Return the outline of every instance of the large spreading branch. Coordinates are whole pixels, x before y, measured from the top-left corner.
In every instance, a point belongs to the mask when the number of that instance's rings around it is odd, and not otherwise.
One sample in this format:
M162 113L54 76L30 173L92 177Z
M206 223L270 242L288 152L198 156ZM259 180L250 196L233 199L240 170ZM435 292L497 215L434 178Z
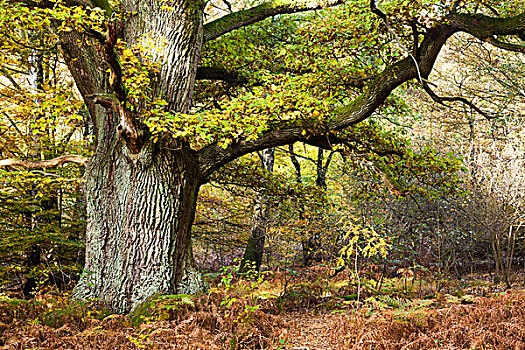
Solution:
M54 168L68 162L74 163L85 166L88 162L88 158L83 156L77 155L64 155L53 159L48 160L36 161L30 161L15 159L10 159L0 160L0 168L5 167L21 167L30 169Z
M215 39L231 31L263 20L270 17L280 14L286 14L302 12L320 9L332 6L343 4L344 0L270 0L252 8L235 12L227 15L208 23L204 27L204 42Z
M215 145L207 146L198 152L201 174L205 177L209 176L212 172L228 162L245 154L271 147L280 146L300 141L326 148L339 141L331 131L339 130L356 124L370 117L374 112L398 86L412 79L427 79L433 68L438 55L446 42L452 35L458 32L466 32L481 40L496 36L505 36L516 35L525 32L525 13L513 17L503 18L496 18L478 14L467 14L451 13L441 24L427 30L423 40L417 49L416 62L412 56L407 57L387 67L373 80L369 83L365 91L351 103L333 111L333 116L323 130L318 130L317 134L308 133L304 134L307 125L269 131L255 140L241 141L225 149Z

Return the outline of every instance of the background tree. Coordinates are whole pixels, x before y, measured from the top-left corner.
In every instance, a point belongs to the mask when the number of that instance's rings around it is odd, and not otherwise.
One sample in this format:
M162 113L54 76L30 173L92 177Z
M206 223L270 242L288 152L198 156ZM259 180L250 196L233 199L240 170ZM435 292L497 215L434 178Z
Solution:
M83 226L82 214L83 202L80 191L80 172L76 169L47 169L45 164L37 163L42 159L53 158L67 151L82 152L85 145L81 136L80 128L83 117L80 111L81 103L70 91L74 87L72 81L67 79L66 69L60 62L56 40L46 28L36 26L29 30L23 30L25 18L18 18L4 23L1 28L4 39L1 45L0 68L2 83L0 90L2 97L0 105L1 150L2 158L19 158L3 160L0 166L10 166L10 170L1 170L2 224L0 248L2 282L8 290L22 291L27 298L38 284L43 283L62 286L81 270ZM28 171L24 167L34 168Z
M254 209L254 213L252 219L251 235L248 239L243 257L240 263L239 272L245 274L251 271L259 272L262 263L266 237L266 231L270 216L269 213L269 197L263 193L258 193ZM275 148L264 149L260 154L262 169L270 173L273 172L275 157Z

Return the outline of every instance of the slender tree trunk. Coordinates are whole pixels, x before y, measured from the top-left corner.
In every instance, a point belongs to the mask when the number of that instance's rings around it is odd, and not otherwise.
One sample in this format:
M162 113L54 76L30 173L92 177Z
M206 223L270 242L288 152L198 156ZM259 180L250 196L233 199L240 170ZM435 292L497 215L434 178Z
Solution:
M30 208L22 213L23 217L24 227L26 231L26 236L31 242L26 252L26 256L24 264L31 270L38 266L41 262L42 251L41 246L42 233L37 224L37 217ZM43 82L43 53L34 49L28 57L28 81L31 94L35 95L42 91ZM27 156L31 160L39 160L42 150L42 144L41 135L31 135L32 143ZM27 183L26 195L30 198L30 205L28 208L33 207L39 204L43 204L41 209L46 210L45 203L38 203L37 196L38 193L35 182ZM35 276L29 271L29 276L22 288L25 297L31 297L34 289L37 285ZM34 32L27 33L28 37L36 43L39 39L38 33ZM35 113L32 118L35 125L42 116L41 114ZM39 102L35 97L35 103ZM29 131L33 131L31 126Z
M516 230L513 230L513 224L509 225L509 230L507 242L507 250L505 266L505 279L507 288L511 288L511 282L512 264L515 250L516 236Z
M239 270L240 273L247 273L254 270L258 272L262 263L266 236L266 231L269 219L269 201L268 196L262 193L258 193L257 196L252 219L252 223L251 234L248 240ZM273 172L274 161L275 157L275 149L273 148L262 150L261 155L262 168L269 173Z
M319 252L322 244L319 229L314 228L314 232L308 232L306 237L302 241L303 265L308 266L311 264L312 260L317 261L321 260ZM324 160L324 151L322 148L318 148L316 167L316 186L326 191L327 187L326 180L326 175L334 153L336 151L330 151L325 163ZM316 220L320 222L324 221L324 210L321 208L319 213L316 216Z

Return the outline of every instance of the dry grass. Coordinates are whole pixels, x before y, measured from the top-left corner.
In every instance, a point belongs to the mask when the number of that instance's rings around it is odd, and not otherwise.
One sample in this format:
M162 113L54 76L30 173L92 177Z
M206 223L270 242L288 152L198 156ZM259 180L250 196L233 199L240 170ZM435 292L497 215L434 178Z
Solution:
M521 292L504 293L496 297L478 298L475 304L467 305L454 305L440 309L429 309L413 311L408 310L402 313L390 310L376 313L367 318L360 314L355 314L348 316L339 316L339 321L331 328L332 340L332 346L336 349L385 350L404 349L490 349L498 350L525 349L525 293Z
M265 292L247 287L248 282L238 282L223 290L219 288L212 294L198 297L174 296L153 298L131 317L112 314L97 304L73 302L62 296L42 296L30 301L10 299L0 301L0 349L207 349L276 349L284 344L315 349L386 349L525 349L525 292L517 291L476 298L474 304L460 305L460 298L445 295L431 300L407 300L390 303L383 297L374 302L369 301L358 311L354 309L355 303L332 297L330 302L325 302L327 287L318 281L308 282L287 286L287 294L280 298L259 299ZM331 313L330 306L347 314L343 316ZM265 282L265 288L275 288L274 284ZM278 309L284 314L276 316ZM347 307L341 310L343 303Z
M0 341L1 349L152 349L263 349L272 348L274 342L278 342L281 332L287 327L279 318L261 311L250 304L251 300L237 300L228 307L221 306L224 295L214 294L193 299L189 302L178 299L160 299L152 301L144 308L141 322L135 323L136 319L119 315L110 315L103 318L99 317L102 313L94 310L93 306L84 308L78 303L71 303L64 299L57 303L50 303L51 298L45 297L43 302L10 301L0 303ZM53 322L49 321L53 317L58 318Z

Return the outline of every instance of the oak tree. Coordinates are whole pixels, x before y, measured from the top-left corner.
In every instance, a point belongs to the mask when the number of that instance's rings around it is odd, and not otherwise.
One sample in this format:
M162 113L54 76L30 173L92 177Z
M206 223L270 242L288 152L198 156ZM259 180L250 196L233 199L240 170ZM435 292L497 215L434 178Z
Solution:
M456 33L464 32L503 49L524 52L525 14L518 9L519 1L502 5L479 1L471 3L426 0L418 2L391 1L383 7L375 2L331 0L272 0L259 2L256 6L239 10L204 23L205 1L196 0L95 0L19 1L3 0L1 17L4 26L16 15L37 18L56 34L64 60L89 111L95 131L96 145L85 169L87 218L85 271L73 294L78 298L98 298L117 311L126 312L155 293L193 293L205 287L193 265L191 245L191 229L199 188L215 170L244 154L300 141L327 149L345 140L344 130L370 117L399 85L414 79L431 91L427 80L438 55L449 38ZM288 61L278 76L264 73L250 77L263 86L209 112L191 108L196 82L199 78L243 81L242 77L226 70L203 66L208 62L202 49L222 52L211 44L227 34L274 16L315 10L341 4L339 10L323 12L330 20L312 19L320 30L312 37L306 27L295 28L304 40L319 44L305 50L290 42L286 49L304 62ZM315 56L331 57L326 67L318 67ZM290 56L285 49L274 57L276 66L282 57ZM84 163L84 158L63 158L55 162L72 161ZM257 35L247 33L249 40L257 45ZM337 91L319 84L337 84Z

